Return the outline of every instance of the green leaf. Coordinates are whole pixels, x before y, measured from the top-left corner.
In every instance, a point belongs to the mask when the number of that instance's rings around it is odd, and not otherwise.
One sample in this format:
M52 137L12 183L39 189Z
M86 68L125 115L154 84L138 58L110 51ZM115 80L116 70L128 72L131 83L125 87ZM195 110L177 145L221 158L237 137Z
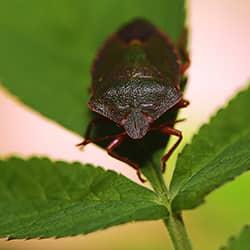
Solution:
M227 247L222 247L221 250L249 250L250 246L250 226L248 225L247 224L242 230L239 236L236 238L233 237L229 240L228 245Z
M141 0L128 0L124 1L110 0L90 0L86 1L78 0L27 0L23 1L17 0L8 1L2 0L0 4L0 28L1 32L0 47L0 79L5 86L25 103L51 119L59 123L68 129L81 135L90 118L87 103L89 97L90 73L91 63L98 49L107 37L123 24L138 16L145 17L167 32L175 41L179 37L183 28L185 19L184 0L173 1L169 0L157 0L153 2Z
M111 171L106 171L100 168L95 168L89 165L82 165L78 163L52 162L46 159L33 158L25 161L17 158L12 158L5 161L0 161L0 237L19 238L36 238L59 237L83 234L120 224L133 221L158 219L167 217L167 212L164 206L158 201L158 197L151 191L134 183L125 177L117 174Z
M203 126L197 135L193 139L191 145L186 145L183 151L178 157L177 164L170 187L173 210L177 211L194 208L203 202L205 196L216 188L239 175L250 168L250 114L249 110L250 102L250 87L240 93L230 102L226 108L220 110L211 120L208 124Z

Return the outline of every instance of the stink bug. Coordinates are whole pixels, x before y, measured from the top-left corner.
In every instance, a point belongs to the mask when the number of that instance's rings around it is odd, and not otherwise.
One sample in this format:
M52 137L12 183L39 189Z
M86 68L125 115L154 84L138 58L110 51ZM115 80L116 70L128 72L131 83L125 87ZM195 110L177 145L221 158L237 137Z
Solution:
M142 19L136 19L113 34L104 44L94 61L92 68L92 74L91 97L88 105L90 110L98 114L100 119L105 119L116 124L124 130L120 133L96 138L90 138L90 131L96 120L92 120L87 129L84 141L77 146L84 146L91 142L99 142L105 140L111 140L110 144L105 148L111 156L127 163L136 169L139 177L143 181L140 175L140 169L138 164L114 152L116 148L129 138L133 140L139 140L152 131L158 131L163 134L177 136L178 140L166 154L162 157L161 161L163 169L167 160L182 140L182 132L172 127L176 121L159 124L157 122L162 115L174 109L177 109L188 106L188 101L184 100L180 88L180 83L185 71L189 65L189 60L187 54L183 48L174 47L167 35L157 29L154 25L147 21Z

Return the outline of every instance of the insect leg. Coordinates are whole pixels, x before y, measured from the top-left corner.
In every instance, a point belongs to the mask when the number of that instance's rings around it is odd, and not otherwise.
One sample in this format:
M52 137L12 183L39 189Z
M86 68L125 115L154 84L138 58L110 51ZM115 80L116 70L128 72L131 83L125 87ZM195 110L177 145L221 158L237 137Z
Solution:
M117 136L106 148L107 151L109 155L121 161L126 163L132 167L136 170L137 175L141 182L145 182L146 181L142 178L140 169L139 165L131 161L127 158L120 155L115 152L114 151L115 147L116 148L126 139L127 135L125 134L119 134L121 135L117 135Z
M88 144L94 140L91 140L90 138L91 132L95 124L100 121L109 121L105 118L100 116L93 118L89 123L87 127L86 131L84 135L84 140L80 143L75 146L84 146ZM107 139L109 139L108 137Z
M149 132L154 131L158 131L162 132L161 130L165 128L166 127L171 127L171 128L177 123L178 123L182 122L186 120L184 117L183 119L179 119L174 121L170 121L160 124L156 126L151 127L149 130Z
M116 138L117 137L122 136L126 134L125 132L121 132L123 133L113 135L109 135L97 138L91 139L88 138L84 139L84 141L76 145L77 146L84 146L90 143L95 143L110 139Z
M178 146L180 143L183 137L182 134L182 132L174 128L170 127L164 127L160 129L160 132L166 135L173 135L178 137L178 140L176 142L170 149L161 159L162 171L164 172L166 167L165 164L166 162Z

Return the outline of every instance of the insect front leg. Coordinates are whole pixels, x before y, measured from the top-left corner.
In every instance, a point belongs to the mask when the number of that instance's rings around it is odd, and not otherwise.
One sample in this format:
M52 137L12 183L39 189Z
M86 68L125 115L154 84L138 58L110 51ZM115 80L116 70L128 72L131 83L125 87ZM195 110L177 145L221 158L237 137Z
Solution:
M98 117L93 118L89 123L87 127L86 131L84 135L84 140L80 143L75 146L84 146L92 142L99 142L94 140L96 139L91 139L91 132L93 128L96 124L97 122L104 121L106 122L110 121L108 120L104 117L100 116L96 116ZM103 139L103 140L107 140L105 139L107 138ZM99 139L98 137L97 139ZM109 139L108 137L107 139Z
M138 177L140 180L140 181L144 183L145 182L145 178L144 180L141 175L140 166L137 164L133 162L127 158L118 154L115 152L113 151L126 139L127 135L125 134L121 134L123 135L117 135L117 136L106 148L107 151L109 155L121 161L126 163L135 169Z
M77 146L84 146L90 143L96 143L107 140L119 137L120 136L122 136L126 134L125 132L121 132L123 133L113 135L109 135L105 136L92 139L86 139L82 142L76 145Z
M182 132L174 128L170 127L164 127L160 129L160 132L166 135L173 135L178 137L178 140L176 142L169 150L161 159L161 161L162 171L165 172L166 164L165 164L166 162L178 146L180 143L183 137L182 134Z

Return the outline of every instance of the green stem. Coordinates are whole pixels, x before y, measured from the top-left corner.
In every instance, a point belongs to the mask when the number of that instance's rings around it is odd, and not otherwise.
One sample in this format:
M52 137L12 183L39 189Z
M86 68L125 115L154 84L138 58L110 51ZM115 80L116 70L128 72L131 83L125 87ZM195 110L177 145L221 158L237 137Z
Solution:
M160 195L165 195L163 196L168 197L168 189L165 184L160 166L152 164L154 163L151 164L142 169L143 174L147 177L147 179L150 183L153 188L156 192L156 193Z
M147 178L155 191L159 196L162 204L166 207L169 213L169 214L168 218L164 220L164 223L169 233L175 250L192 250L191 242L190 241L188 237L186 229L182 219L181 214L173 214L171 209L171 205L169 201L169 192L164 180L160 166L154 165L155 164L151 164L146 167L142 169L143 173Z
M174 246L175 250L192 250L192 246L188 236L187 233L184 223L182 219L181 214L172 214L171 211L168 218L164 220L164 223L166 226L170 235L172 242Z

